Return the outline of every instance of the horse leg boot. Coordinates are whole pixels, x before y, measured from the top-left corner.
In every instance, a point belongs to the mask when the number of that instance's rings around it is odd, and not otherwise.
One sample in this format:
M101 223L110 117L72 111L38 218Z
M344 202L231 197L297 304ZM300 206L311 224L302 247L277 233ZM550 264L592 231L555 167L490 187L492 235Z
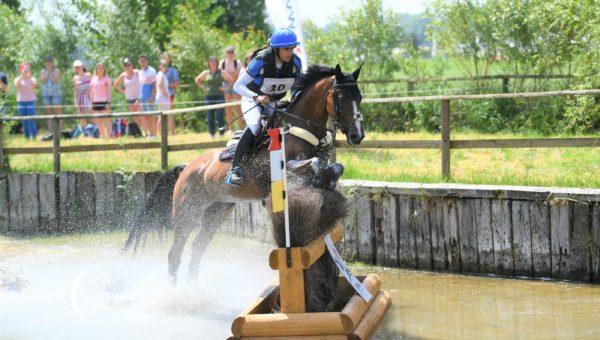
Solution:
M242 168L240 164L243 158L251 149L253 145L255 140L255 136L250 128L247 128L242 136L239 141L236 148L231 168L228 173L225 183L229 185L238 186L242 184L243 180L243 173Z

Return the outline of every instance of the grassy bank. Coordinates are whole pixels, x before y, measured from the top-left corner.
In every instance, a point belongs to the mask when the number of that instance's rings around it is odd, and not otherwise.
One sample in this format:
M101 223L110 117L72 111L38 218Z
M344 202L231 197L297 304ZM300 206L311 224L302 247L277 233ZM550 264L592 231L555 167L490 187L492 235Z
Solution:
M480 184L501 184L539 186L580 187L600 188L600 148L549 148L545 149L494 149L452 150L452 182ZM443 181L441 177L441 158L439 150L363 150L341 149L338 154L338 160L346 166L344 178L389 181L405 181L434 183ZM66 153L62 155L62 169L66 171L132 171L136 172L160 170L160 149L147 150L76 153ZM52 172L52 155L19 155L10 157L11 170L17 172ZM425 133L367 133L367 140L409 140L440 139L439 134ZM537 135L462 133L453 133L453 139L526 138L541 137ZM197 142L210 140L206 133L184 133L170 137L170 144ZM169 166L188 162L200 154L203 150L192 151L170 152L169 157ZM8 137L7 146L16 147L51 146L50 142L31 141L27 142L21 137ZM63 145L100 144L105 142L99 139L82 138L72 141L64 141ZM117 141L123 143L141 140L122 138Z

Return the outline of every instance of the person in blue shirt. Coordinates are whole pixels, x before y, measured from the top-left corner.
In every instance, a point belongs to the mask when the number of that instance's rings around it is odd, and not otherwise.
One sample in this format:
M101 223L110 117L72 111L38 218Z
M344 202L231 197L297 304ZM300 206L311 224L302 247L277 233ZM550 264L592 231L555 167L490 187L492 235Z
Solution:
M300 58L293 51L299 43L293 30L286 28L275 30L271 36L269 46L257 52L245 70L240 75L232 88L242 96L241 107L247 127L237 145L232 165L224 182L237 187L243 183L243 173L240 164L243 158L251 149L256 136L260 133L262 127L261 122L261 115L270 116L273 112L273 108L277 107L278 101L284 97L291 88L296 78L301 74L302 66Z

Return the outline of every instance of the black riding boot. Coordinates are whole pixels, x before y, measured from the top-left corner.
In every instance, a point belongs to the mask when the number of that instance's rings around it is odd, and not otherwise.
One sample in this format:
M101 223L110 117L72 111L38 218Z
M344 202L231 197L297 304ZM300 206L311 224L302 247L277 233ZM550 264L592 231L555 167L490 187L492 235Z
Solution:
M250 128L247 128L244 132L239 141L236 148L232 163L231 169L229 170L227 178L225 179L225 183L230 185L237 186L241 185L243 181L243 172L240 164L244 156L249 152L252 147L254 143L255 137Z

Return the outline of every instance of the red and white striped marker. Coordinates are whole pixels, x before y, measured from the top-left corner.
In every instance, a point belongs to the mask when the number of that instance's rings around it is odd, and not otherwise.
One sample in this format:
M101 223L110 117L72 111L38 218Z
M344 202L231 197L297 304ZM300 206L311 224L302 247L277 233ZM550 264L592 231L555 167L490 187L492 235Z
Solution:
M272 209L274 213L284 211L285 237L286 248L290 249L290 239L289 222L288 203L286 195L287 185L286 162L285 149L284 128L274 128L267 131L271 141L268 149L270 153L271 183L272 199Z

